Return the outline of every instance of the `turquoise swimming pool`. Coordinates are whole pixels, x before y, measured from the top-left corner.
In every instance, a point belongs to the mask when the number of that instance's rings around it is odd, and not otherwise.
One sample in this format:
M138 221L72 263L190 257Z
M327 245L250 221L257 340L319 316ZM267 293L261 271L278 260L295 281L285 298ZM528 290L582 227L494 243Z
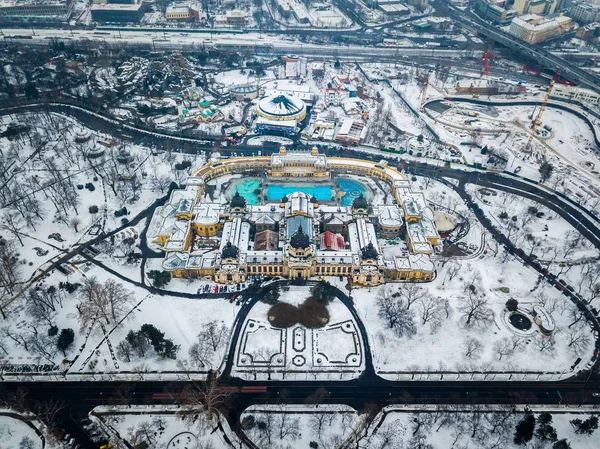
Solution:
M330 186L323 185L315 186L282 184L284 185L271 185L267 187L267 200L280 200L285 195L289 195L295 192L302 192L314 197L318 200L323 201L327 201L332 199L333 192Z
M334 190L331 186L323 185L289 184L285 183L280 185L271 185L267 187L266 192L267 199L270 201L278 201L285 195L289 195L295 192L303 192L314 197L320 201L328 201L333 199ZM365 187L361 184L352 180L342 179L336 179L335 184L339 192L343 192L341 199L341 206L350 206L353 200L361 194L365 194ZM255 205L258 203L258 198L254 191L259 188L259 180L246 180L238 184L235 189L245 198L248 204Z
M258 180L247 180L235 186L240 195L246 200L247 204L254 205L258 205L258 199L254 191L259 188L260 184Z
M357 182L349 180L344 179L335 180L339 190L346 193L341 197L341 206L350 206L355 198L361 194L365 195L365 189L363 185Z

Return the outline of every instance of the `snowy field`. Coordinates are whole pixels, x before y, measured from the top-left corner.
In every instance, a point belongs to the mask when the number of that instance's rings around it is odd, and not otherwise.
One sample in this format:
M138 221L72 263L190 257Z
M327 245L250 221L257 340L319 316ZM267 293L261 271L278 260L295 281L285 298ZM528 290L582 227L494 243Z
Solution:
M353 289L352 294L356 307L367 328L376 371L386 378L395 379L493 379L524 378L542 380L568 377L573 374L569 369L580 355L584 360L575 370L583 368L592 355L593 339L590 329L570 301L544 282L540 283L534 273L517 261L501 252L495 257L496 248L488 247L487 255L477 252L475 257L438 259L436 280L427 284L403 284L393 283L374 289ZM533 321L530 311L535 304L543 305L555 321L556 328L552 336L544 336L534 323L527 332L521 332L511 326L505 304L511 297L518 301L520 310ZM410 323L400 335L388 327L388 318L380 315L379 301L382 297L395 298L401 298L401 308L408 310L400 315ZM476 232L478 226L472 226L468 235ZM443 377L432 372L445 372ZM475 312L469 321L469 312Z
M525 418L522 411L513 413L510 408L498 407L495 412L477 405L470 410L441 406L431 408L430 412L412 410L395 406L391 406L373 420L369 430L369 436L362 441L363 447L370 449L384 449L390 447L406 447L396 445L434 449L446 449L452 447L459 447L465 449L515 449L521 447L550 448L555 440L568 440L572 449L594 449L598 447L598 434L587 435L577 434L570 421L576 419L586 420L590 416L589 412L570 413L563 409L556 411L549 407L550 423L544 420L548 416L540 417L544 410L533 408L534 423L533 436L529 443L518 445L514 443L516 425ZM556 437L550 438L554 432Z
M259 301L254 305L244 322L243 329L237 344L234 365L231 374L247 380L276 379L295 379L299 380L314 379L349 379L357 377L365 368L364 347L358 328L348 308L336 299L327 305L330 316L329 323L319 329L310 329L300 324L285 328L274 327L269 321L267 313L272 306ZM290 286L288 291L283 290L278 301L299 307L310 295L309 288Z
M227 434L215 427L205 427L198 424L190 424L177 417L175 408L169 407L138 406L134 408L119 407L115 408L99 407L93 410L91 416L93 422L106 433L110 440L122 441L134 446L145 443L151 448L188 449L224 449L232 447L226 442L232 440L238 444L233 433L229 428L227 421L219 417L221 423Z
M574 262L600 257L600 253L568 223L554 212L539 203L509 193L467 184L466 189L481 208L513 243L518 247L523 248L526 253L533 253L543 262Z
M11 411L0 409L0 448L5 449L42 449L44 446L41 439L32 427L28 423L34 426L40 425L34 421L30 421L26 422L4 414L7 413L14 413Z
M356 429L365 424L362 418L351 407L323 404L315 406L285 405L269 405L253 406L245 410L241 417L242 428L251 441L262 449L275 449L289 447L296 449L307 449L316 447L311 442L318 443L317 447L330 448L340 448Z

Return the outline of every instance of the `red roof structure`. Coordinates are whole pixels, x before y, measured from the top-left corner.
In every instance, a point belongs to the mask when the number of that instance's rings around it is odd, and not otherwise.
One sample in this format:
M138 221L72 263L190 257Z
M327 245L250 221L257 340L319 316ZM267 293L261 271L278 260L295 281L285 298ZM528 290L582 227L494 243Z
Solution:
M345 249L345 244L343 236L340 234L336 234L329 231L326 231L320 235L320 250L328 250L339 251Z

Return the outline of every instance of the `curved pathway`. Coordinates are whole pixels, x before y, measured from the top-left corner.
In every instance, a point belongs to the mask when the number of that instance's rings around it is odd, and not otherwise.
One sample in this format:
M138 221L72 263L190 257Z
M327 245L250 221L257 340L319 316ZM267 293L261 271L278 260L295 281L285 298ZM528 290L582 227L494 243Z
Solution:
M312 281L278 280L270 283L264 287L253 285L246 293L247 300L240 310L234 323L233 330L230 340L230 345L226 362L221 374L221 378L226 379L231 378L231 373L233 366L238 341L241 335L242 329L248 315L253 307L263 296L267 292L276 286L281 287L288 285L299 286L315 286L319 281ZM347 307L356 323L363 343L365 364L365 370L361 376L361 379L373 379L377 377L374 368L372 360L372 354L369 342L367 331L353 304L352 299L337 287L331 286L336 289L337 298Z

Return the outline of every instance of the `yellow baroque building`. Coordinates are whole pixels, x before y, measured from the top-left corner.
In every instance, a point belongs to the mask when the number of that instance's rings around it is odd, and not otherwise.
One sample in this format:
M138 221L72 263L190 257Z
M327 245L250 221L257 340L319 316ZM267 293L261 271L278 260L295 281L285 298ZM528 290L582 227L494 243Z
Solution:
M432 213L423 194L412 191L409 179L385 162L375 162L349 158L328 158L314 149L310 152L290 152L284 148L270 156L245 157L211 161L197 170L188 180L186 189L174 190L167 204L156 209L147 232L150 244L166 253L162 266L174 277L211 277L219 284L234 284L244 282L250 277L281 277L291 279L305 279L324 276L344 276L354 286L373 286L383 284L385 280L428 281L435 277L435 268L430 256L440 241ZM321 204L315 198L301 191L294 192L275 202L250 206L237 190L227 204L210 201L205 194L207 184L217 178L231 174L254 175L260 174L269 182L287 181L331 184L333 176L348 175L376 178L387 185L396 201L391 205L371 205L362 194L354 199L351 206L342 206L325 201ZM406 251L386 253L379 245L378 238L405 241Z

